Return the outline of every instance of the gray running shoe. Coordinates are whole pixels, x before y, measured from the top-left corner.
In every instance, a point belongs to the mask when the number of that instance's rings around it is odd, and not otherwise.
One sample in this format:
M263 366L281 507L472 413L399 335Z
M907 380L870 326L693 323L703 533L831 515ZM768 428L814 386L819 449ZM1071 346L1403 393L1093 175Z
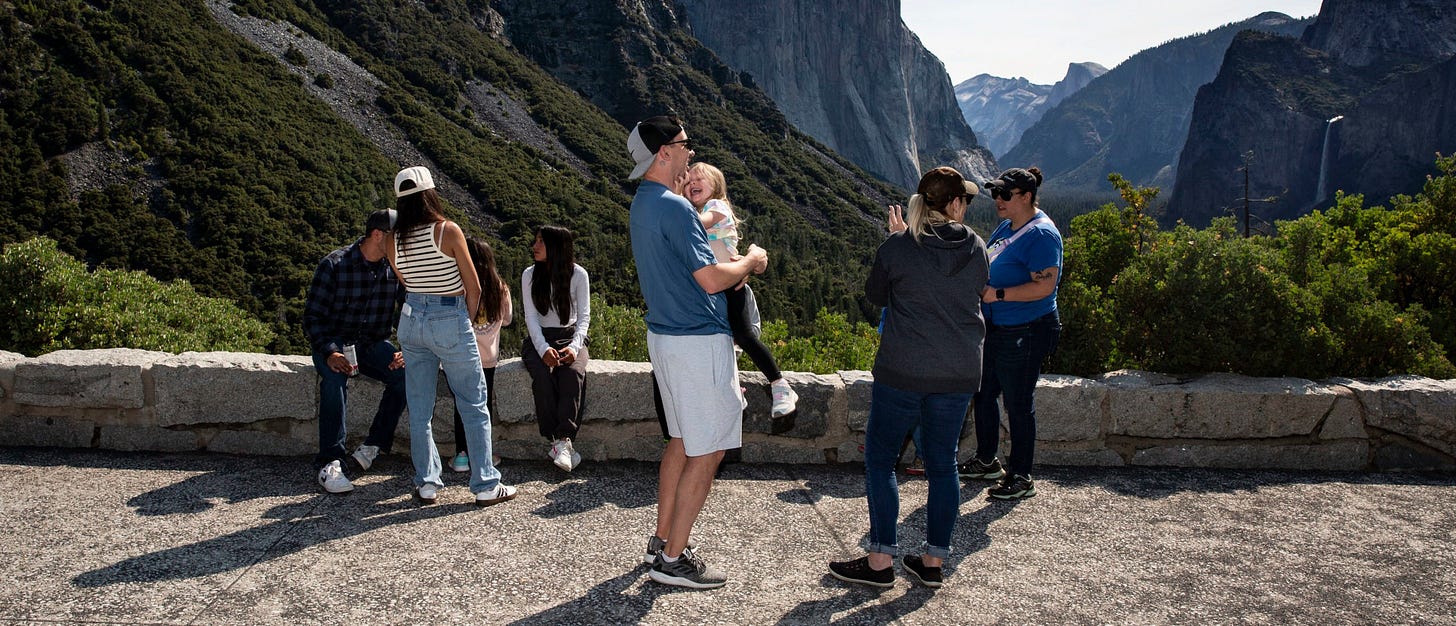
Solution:
M643 557L643 563L650 565L654 564L658 555L666 548L666 541L652 534L649 538L646 550ZM697 543L690 538L686 547L690 550L696 549Z
M1026 475L1007 475L999 485L988 490L988 495L993 498L1006 500L1026 498L1035 496L1036 492L1033 481Z
M994 458L988 463L973 458L966 462L958 465L958 473L961 478L984 479L989 480L1000 479L1006 474L998 459Z
M661 554L657 556L649 574L650 578L658 583L695 589L714 589L726 584L727 578L721 571L709 566L691 550L684 550L679 559L671 563L666 562Z

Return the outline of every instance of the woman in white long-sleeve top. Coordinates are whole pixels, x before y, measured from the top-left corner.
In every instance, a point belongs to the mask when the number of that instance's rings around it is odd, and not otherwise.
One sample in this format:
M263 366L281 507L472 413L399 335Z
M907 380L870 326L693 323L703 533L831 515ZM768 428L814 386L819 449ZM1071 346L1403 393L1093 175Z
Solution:
M539 433L552 443L547 456L560 468L569 472L579 465L581 458L572 445L580 428L585 391L585 379L588 360L587 340L590 319L589 278L585 269L574 263L572 231L559 226L547 225L537 229L532 249L534 264L523 272L521 286L527 331L522 348L522 360L531 377Z

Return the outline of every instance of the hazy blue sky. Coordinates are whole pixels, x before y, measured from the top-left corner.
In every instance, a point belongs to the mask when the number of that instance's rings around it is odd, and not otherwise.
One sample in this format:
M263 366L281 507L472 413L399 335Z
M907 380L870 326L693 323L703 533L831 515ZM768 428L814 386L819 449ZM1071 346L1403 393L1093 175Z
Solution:
M923 44L944 63L954 85L983 72L1006 78L1021 76L1039 84L1053 84L1064 76L1069 62L1093 61L1110 69L1140 51L1180 37L1202 32L1267 11L1278 11L1297 18L1315 15L1319 12L1320 0L1207 0L1190 3L1179 0L1152 2L1144 0L1047 0L1016 2L981 0L902 0L902 17L907 27L919 36Z

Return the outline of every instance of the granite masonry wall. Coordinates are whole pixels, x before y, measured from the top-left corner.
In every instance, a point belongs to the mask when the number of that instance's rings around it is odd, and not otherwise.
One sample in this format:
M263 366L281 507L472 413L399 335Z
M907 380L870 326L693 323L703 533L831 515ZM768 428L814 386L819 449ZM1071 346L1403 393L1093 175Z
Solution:
M1375 380L1262 378L1217 374L1185 379L1127 369L1092 378L1045 374L1038 385L1038 463L1051 465L1148 466L1343 470L1456 469L1456 381L1403 376ZM57 351L33 358L0 350L0 445L311 456L317 447L317 376L308 357L216 352L176 354L128 349ZM830 375L785 373L802 397L792 430L770 435L768 384L757 372L742 373L742 384L748 388L743 457L746 462L827 463L860 461L872 379L868 372L848 371ZM586 460L658 459L662 443L652 401L649 364L593 360L590 364L585 421L576 447ZM536 432L528 377L518 360L506 360L497 371L496 452L507 458L545 458L546 445ZM383 389L381 384L362 376L350 385L348 416L351 446L363 437ZM447 454L451 449L453 400L441 378L433 423L436 439ZM398 431L395 454L407 454L407 412Z

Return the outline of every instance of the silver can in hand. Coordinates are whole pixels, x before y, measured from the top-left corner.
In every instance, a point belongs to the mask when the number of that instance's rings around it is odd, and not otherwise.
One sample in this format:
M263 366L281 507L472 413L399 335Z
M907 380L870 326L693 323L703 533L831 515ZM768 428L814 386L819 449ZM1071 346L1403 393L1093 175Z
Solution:
M348 344L343 347L343 353L349 365L349 369L348 376L353 377L358 375L359 371L356 346L353 344Z

